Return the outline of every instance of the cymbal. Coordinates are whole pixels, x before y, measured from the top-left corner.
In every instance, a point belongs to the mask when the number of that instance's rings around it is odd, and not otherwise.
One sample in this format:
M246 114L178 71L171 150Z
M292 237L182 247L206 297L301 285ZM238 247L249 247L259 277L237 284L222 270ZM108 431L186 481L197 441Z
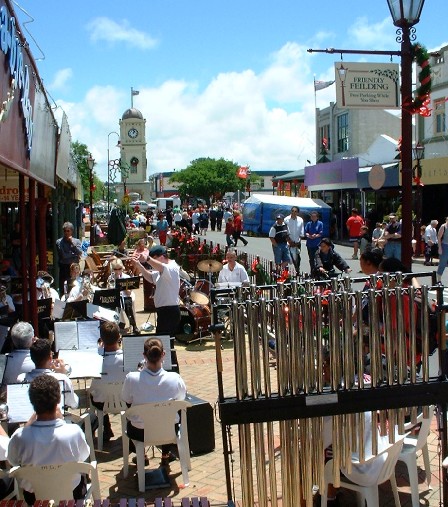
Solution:
M200 270L204 272L219 272L223 267L222 263L216 260L211 259L207 259L198 262L197 267Z

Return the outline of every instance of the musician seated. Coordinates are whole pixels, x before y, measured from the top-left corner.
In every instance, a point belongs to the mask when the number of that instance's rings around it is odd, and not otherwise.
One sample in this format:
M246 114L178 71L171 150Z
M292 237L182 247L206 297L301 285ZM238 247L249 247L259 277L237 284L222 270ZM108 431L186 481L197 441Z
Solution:
M0 285L0 308L6 307L8 308L7 312L9 316L15 313L16 309L12 298L6 291L7 291L7 287L3 285Z
M36 368L27 373L18 376L19 382L30 382L39 376L46 375L53 377L59 381L63 380L64 390L64 397L66 405L72 408L77 408L79 403L79 398L75 393L71 381L65 373L66 368L63 360L53 359L53 355L51 349L51 344L49 340L37 338L30 347L30 356Z
M54 283L54 279L47 271L38 271L36 281L36 285L37 299L46 299L51 297L53 304L56 299L60 299L58 292L50 286Z
M61 299L66 302L72 290L78 285L78 293L79 291L79 286L81 282L81 269L79 263L72 263L70 266L70 277L64 284L64 294Z
M12 466L23 465L48 465L79 461L85 461L89 456L90 450L82 431L77 424L68 424L63 420L58 408L61 398L60 386L58 380L49 375L40 375L31 381L29 389L29 397L36 414L35 419L32 423L17 429L12 436L8 448L8 459ZM79 475L74 479L73 488L73 499L82 499L86 493L86 481L84 476ZM33 505L36 497L26 484L22 484L25 488L24 497L29 505Z
M70 267L70 271L71 277L69 281L69 291L67 295L66 293L65 300L67 302L73 302L85 300L90 300L92 293L95 289L91 282L91 274L90 270L84 270L81 276L79 264L73 263Z
M226 259L227 263L223 265L223 269L219 273L218 279L218 283L233 282L240 282L244 285L249 285L249 277L247 272L243 265L236 261L237 257L236 251L232 249L229 249L226 254Z
M30 355L30 348L35 338L33 326L27 322L17 322L12 328L10 334L10 346L6 345L10 351L8 355L4 376L4 384L11 384L20 382L19 379L20 374L27 373L34 369L34 364Z
M105 321L100 325L100 343L103 347L99 349L99 353L103 355L103 360L102 375L101 379L93 379L90 388L90 393L93 405L102 411L105 399L101 391L101 382L113 383L122 383L126 375L123 368L123 351L120 346L121 344L121 338L119 326L114 322ZM114 436L109 418L109 414L104 414L103 424L104 426L103 440L107 442Z
M170 400L184 400L186 396L186 387L184 381L177 372L168 372L163 369L163 362L165 355L162 342L156 338L149 338L145 341L143 354L146 367L141 370L128 373L125 379L122 392L122 400L130 406ZM136 416L132 419L127 421L127 428L126 432L129 438L138 441L144 441L144 426L142 421ZM169 462L173 460L173 456L169 453L170 445L162 445L162 466L169 466ZM135 453L135 449L131 440L130 450Z
M140 330L137 326L135 316L135 293L131 290L122 290L120 293L123 303L123 308L131 326L134 334L140 334ZM124 272L124 265L120 259L116 259L111 262L112 276L114 280L122 278L129 278L128 274Z

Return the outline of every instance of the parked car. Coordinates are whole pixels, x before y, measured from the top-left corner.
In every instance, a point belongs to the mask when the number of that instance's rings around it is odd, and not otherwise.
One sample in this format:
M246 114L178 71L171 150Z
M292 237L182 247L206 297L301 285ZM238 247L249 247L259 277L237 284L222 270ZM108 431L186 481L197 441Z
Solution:
M134 210L137 206L139 210L140 211L146 213L150 206L146 201L141 200L137 200L129 203L129 207L133 209Z

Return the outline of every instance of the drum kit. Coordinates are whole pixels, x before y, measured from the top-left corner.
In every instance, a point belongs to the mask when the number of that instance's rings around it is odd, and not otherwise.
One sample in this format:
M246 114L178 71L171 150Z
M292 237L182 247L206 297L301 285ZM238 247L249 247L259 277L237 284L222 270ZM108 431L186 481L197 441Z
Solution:
M208 333L208 328L211 322L210 299L210 291L213 285L211 280L212 274L220 271L223 266L221 262L212 259L209 259L198 262L197 266L198 270L208 274L208 279L198 279L194 285L184 279L181 279L179 294L181 302L181 320L179 332L180 336L191 336L186 341L190 342L197 339L201 339L202 335Z

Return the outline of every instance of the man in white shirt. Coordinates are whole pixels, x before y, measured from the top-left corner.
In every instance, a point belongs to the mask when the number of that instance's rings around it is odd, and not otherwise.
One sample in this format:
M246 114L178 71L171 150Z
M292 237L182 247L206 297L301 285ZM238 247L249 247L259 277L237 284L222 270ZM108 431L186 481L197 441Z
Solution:
M152 271L147 270L140 262L133 260L134 267L142 274L143 278L156 286L154 297L154 303L157 315L157 319L156 334L167 334L174 337L178 332L181 318L179 304L179 294L180 282L179 265L173 260L169 260L166 248L161 245L156 245L151 248L147 261L148 264L152 267Z
M247 272L243 265L236 261L237 257L235 250L229 249L226 254L226 258L227 262L219 273L218 279L218 283L232 282L239 282L245 285L249 285L249 277Z
M430 224L426 227L425 232L425 250L424 254L425 256L425 260L424 264L432 266L433 257L437 256L438 252L438 236L436 228L438 224L438 220L431 220Z
M50 465L76 461L85 461L89 456L90 450L80 427L76 424L68 424L62 419L58 409L61 397L59 382L54 378L48 375L40 375L31 382L29 390L29 397L36 414L36 420L32 423L17 429L12 436L8 448L8 460L13 466L22 465ZM81 499L85 494L86 489L85 478L79 475L74 478L73 487L73 499ZM32 488L26 487L26 495L25 499L29 505L34 505Z
M299 215L300 210L298 206L293 206L291 209L291 214L284 219L284 223L288 226L289 236L288 242L290 254L293 263L296 270L297 274L300 274L301 250L301 238L304 237L304 224L303 220Z
M30 348L35 337L33 326L27 322L18 322L11 328L11 339L14 350L7 355L7 360L4 378L4 384L11 384L19 382L18 378L20 374L30 372L35 367L30 355Z
M104 321L100 327L100 337L103 347L102 353L103 359L102 375L101 379L93 379L90 388L90 394L93 405L101 410L103 409L105 400L104 395L101 390L101 383L123 383L126 376L123 366L123 351L120 347L120 330L118 325L114 322ZM110 423L109 414L104 414L103 423L104 428L103 439L107 443L114 435Z
M51 344L49 340L37 338L30 347L30 355L35 367L32 371L19 376L19 381L30 382L40 375L48 375L54 377L57 381L63 380L64 404L72 408L77 408L79 403L79 398L74 392L73 386L71 381L65 373L65 363L61 360L52 360Z

